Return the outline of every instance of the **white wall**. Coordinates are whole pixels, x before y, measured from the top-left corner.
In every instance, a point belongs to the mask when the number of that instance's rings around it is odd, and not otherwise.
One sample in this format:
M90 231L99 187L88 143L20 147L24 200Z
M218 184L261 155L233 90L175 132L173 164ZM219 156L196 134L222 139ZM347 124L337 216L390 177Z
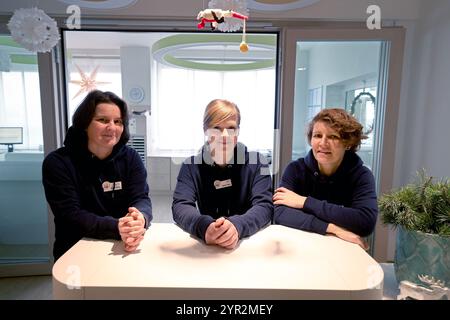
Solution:
M421 4L420 17L417 21L402 21L398 23L407 28L402 78L402 86L400 100L395 159L394 188L399 187L412 181L417 170L425 168L430 175L441 177L450 177L450 106L450 59L448 58L450 50L450 0L437 0L429 1L423 0ZM396 240L396 232L392 229L388 235L388 260L394 260ZM393 137L385 137L386 140Z
M397 137L395 173L394 185L399 186L410 182L417 170L424 167L432 176L450 177L450 18L450 1L446 0L422 1L421 19L415 24L403 23L408 27L405 51L404 65Z
M376 74L378 71L378 63L369 63L373 61L379 62L379 53L380 44L377 42L363 42L364 44L348 42L340 43L341 42L327 43L319 42L310 49L309 70L310 70L308 87L309 89L318 87L322 85L327 85L334 84L361 76L367 74Z

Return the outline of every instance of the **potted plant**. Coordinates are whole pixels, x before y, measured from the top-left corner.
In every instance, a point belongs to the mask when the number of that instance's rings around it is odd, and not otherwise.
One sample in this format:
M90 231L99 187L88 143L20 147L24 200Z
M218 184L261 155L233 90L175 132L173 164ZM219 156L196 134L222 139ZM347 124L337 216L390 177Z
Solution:
M450 286L450 183L448 178L438 179L427 176L424 170L418 173L415 182L381 196L378 201L381 218L384 224L391 224L398 229L394 266L398 283L404 280L419 283L419 276L428 276L443 282L446 286Z

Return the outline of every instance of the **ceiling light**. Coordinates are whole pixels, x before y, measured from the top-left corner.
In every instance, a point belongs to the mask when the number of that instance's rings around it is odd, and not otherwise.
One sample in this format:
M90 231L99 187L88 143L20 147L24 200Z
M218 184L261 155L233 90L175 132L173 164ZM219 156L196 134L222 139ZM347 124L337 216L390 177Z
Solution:
M251 55L242 56L238 59L231 57L231 53L235 52L239 53L239 45L241 36L237 34L181 34L167 37L159 40L153 44L152 49L153 58L160 63L174 67L198 70L213 71L233 71L256 70L275 67L276 45L276 37L271 35L247 35L247 42L256 50L252 50L256 57L252 59ZM189 50L209 50L216 54L214 60L220 60L220 63L202 62L198 58L188 57L184 53ZM258 50L265 51L266 55L257 57ZM224 53L228 53L230 57L224 57ZM235 46L236 50L232 50L233 46Z
M60 0L58 1L73 5L77 5L84 8L99 9L111 9L122 8L130 6L137 2L137 0Z
M279 1L259 0L247 0L247 4L248 8L261 11L285 11L295 9L303 8L319 2L321 0L309 0L283 1L277 0Z

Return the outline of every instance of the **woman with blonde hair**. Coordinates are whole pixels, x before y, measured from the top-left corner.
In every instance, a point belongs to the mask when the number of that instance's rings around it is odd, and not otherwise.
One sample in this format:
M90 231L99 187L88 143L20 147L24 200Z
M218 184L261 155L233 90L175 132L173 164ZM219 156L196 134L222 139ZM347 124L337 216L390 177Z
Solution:
M241 118L239 108L232 102L220 99L210 101L205 110L203 120L203 130L207 139L199 154L189 158L183 163L178 176L176 188L174 192L172 209L174 221L184 230L210 245L215 245L229 249L234 249L240 239L250 236L271 222L273 212L271 178L268 169L267 162L261 154L248 151L245 145L237 142L238 138Z
M280 186L275 192L273 199L275 206L274 223L303 230L324 234L332 234L344 240L358 244L365 249L369 248L362 238L371 234L375 226L378 212L374 178L370 170L364 166L362 161L356 153L360 146L362 139L367 138L363 133L361 124L352 116L342 109L323 109L313 119L308 127L307 136L311 149L306 156L290 163L286 168L283 174Z

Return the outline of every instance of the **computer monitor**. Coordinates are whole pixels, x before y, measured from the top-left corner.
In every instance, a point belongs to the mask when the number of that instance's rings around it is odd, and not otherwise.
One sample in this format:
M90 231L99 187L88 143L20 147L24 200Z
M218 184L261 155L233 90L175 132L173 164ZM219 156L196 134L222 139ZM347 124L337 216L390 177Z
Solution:
M21 127L0 127L0 144L3 145L7 145L8 147L8 152L13 152L14 150L14 144L23 144L23 128Z

